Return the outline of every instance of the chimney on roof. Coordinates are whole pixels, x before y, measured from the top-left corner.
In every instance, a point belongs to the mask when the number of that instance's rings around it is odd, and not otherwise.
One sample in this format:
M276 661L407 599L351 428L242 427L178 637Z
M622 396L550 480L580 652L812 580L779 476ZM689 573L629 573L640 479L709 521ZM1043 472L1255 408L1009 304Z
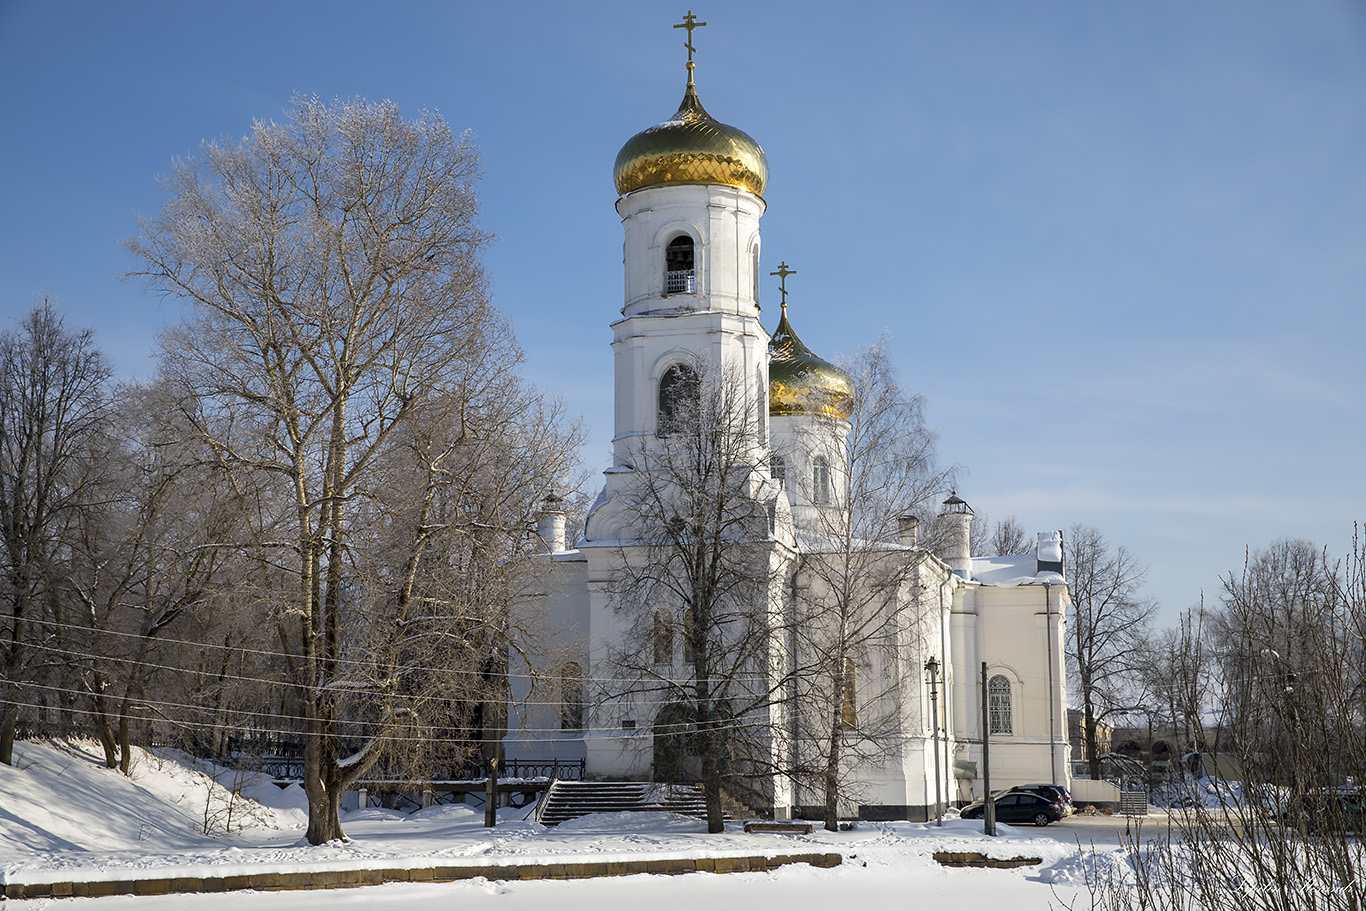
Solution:
M918 547L918 517L912 514L906 514L898 517L899 540L902 545L913 548Z
M1064 559L1063 538L1061 530L1050 531L1038 533L1036 554L1037 564L1036 573L1053 572L1064 575Z

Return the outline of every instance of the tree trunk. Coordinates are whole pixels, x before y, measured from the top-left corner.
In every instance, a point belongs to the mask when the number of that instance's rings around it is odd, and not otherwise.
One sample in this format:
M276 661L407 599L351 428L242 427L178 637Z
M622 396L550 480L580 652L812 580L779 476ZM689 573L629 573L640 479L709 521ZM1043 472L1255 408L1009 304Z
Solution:
M96 692L92 694L92 701L93 707L92 716L96 730L97 736L102 746L105 756L105 766L111 770L118 766L117 746L114 733L108 715L106 695L102 692L102 683L97 674L95 682Z
M321 792L309 798L309 822L305 837L311 845L319 845L334 841L346 841L346 836L340 824L339 813L340 791L332 786L319 785Z
M131 769L131 745L130 726L128 713L125 711L119 718L119 730L120 762L119 767L122 774L130 777Z
M707 811L708 833L713 834L721 833L724 829L722 798L722 776L718 753L718 738L710 719L699 722L699 741L702 752L701 761L701 776Z
M4 675L7 682L3 692L9 701L5 703L0 719L0 763L13 766L13 749L19 711L18 687L15 683L22 669L24 657L24 640L26 635L25 600L22 594L15 594L9 645L5 655ZM20 582L26 585L26 577L21 577Z
M844 654L841 648L836 653L834 661L833 688L827 756L823 777L825 794L824 819L824 828L829 831L838 831L839 767L843 734L844 702L848 695L845 691L844 666ZM845 638L841 629L841 641Z
M327 739L315 730L308 735L305 749L304 786L308 798L309 820L305 838L312 845L320 845L332 841L347 840L340 824L341 777Z
M133 697L133 685L130 684L120 707L118 730L120 761L119 767L122 774L129 777L131 768L131 731L130 716Z
M829 831L838 831L839 767L842 737L842 717L838 706L833 714L824 779L825 802L824 809L824 828Z
M1083 735L1085 753L1091 778L1098 781L1101 777L1098 730L1098 722L1095 716L1093 707L1088 698L1084 704Z
M7 705L0 717L0 763L13 766L13 749L17 719L17 706Z

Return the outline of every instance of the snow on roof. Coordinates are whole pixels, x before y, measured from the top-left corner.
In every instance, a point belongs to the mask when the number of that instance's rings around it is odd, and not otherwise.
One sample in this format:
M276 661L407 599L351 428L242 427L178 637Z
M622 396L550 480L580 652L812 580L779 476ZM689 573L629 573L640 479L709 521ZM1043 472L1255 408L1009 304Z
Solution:
M972 557L972 579L984 585L1005 586L1066 582L1062 574L1054 571L1039 572L1036 552L1019 555Z

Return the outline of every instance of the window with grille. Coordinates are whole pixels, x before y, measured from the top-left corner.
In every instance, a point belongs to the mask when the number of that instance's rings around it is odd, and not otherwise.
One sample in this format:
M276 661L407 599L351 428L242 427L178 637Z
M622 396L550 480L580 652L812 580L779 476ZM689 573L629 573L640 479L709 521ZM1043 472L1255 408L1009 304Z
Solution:
M671 615L666 610L657 610L654 616L653 643L653 659L656 664L672 663L673 654L673 627Z
M813 464L813 502L819 505L825 505L831 502L830 470L828 461L822 456L817 456Z
M856 676L855 662L850 658L845 658L842 667L842 683L843 697L841 705L841 725L846 729L854 729L857 725Z
M1010 681L1004 675L995 675L988 682L988 711L989 729L991 734L1013 734L1012 721L1012 697Z

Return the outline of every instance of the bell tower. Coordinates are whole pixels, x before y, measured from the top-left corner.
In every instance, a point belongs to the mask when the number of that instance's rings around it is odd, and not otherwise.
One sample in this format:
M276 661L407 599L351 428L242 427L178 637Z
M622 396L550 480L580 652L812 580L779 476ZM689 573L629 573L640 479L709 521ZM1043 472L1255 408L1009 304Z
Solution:
M682 101L672 117L633 136L620 150L613 169L624 233L624 317L613 324L615 373L614 467L632 468L634 456L672 432L676 401L709 377L743 385L747 404L758 417L762 444L767 438L767 334L759 320L760 221L769 169L763 150L747 133L711 118L699 99L694 79L693 30L706 25L690 13L676 28L687 29L687 81Z

